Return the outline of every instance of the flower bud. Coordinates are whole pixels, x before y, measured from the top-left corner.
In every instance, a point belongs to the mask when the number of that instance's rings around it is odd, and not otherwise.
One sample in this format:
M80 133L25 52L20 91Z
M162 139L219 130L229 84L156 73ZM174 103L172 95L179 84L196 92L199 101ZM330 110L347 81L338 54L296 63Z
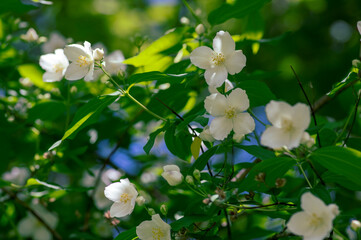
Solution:
M181 17L180 22L185 25L187 25L191 22L190 21L187 17L182 16L184 17Z
M144 205L145 201L145 198L142 196L138 196L136 199L136 203L140 206Z
M38 40L39 38L39 37L36 31L32 28L31 28L25 33L27 34L23 34L19 37L22 39L29 42L33 42Z
M361 69L361 61L357 59L353 59L355 60L352 60L352 63L353 67L360 69Z
M307 146L308 148L312 147L315 143L315 140L310 136L308 132L304 132L301 139L301 144L303 144Z
M156 213L154 209L153 208L149 208L148 211L149 214L151 215L155 215Z
M167 215L168 211L168 207L164 204L163 203L160 207L160 211L165 217Z
M200 171L197 169L196 168L193 172L193 174L194 178L198 181L200 181L201 177Z
M361 21L358 21L357 24L357 28L361 36Z
M208 198L206 198L201 201L206 205L207 205L212 201Z
M198 35L202 35L205 31L205 28L203 24L198 24L195 29L195 30Z
M194 185L194 180L192 176L188 175L186 177L186 182L191 185Z
M167 181L169 185L174 186L175 186L179 184L183 181L183 176L180 172L180 170L178 166L174 165L167 165L163 167L164 172L162 173L162 177Z
M97 49L93 50L93 56L95 61L99 61L103 59L104 54L104 50L103 49L95 48Z
M351 223L351 229L355 231L358 231L361 227L361 222L357 220L352 220Z

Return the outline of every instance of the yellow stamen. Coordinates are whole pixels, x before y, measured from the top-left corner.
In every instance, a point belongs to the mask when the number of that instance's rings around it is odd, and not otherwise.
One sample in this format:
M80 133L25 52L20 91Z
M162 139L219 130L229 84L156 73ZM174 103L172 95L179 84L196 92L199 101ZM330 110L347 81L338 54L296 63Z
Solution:
M121 193L120 200L119 201L125 204L132 199L131 198L129 195L130 194L124 193L122 195Z
M217 66L222 64L225 60L225 58L223 54L221 53L215 53L212 57L211 59L214 64L217 65Z
M165 235L163 231L159 228L153 227L152 229L153 239L155 240L159 240L164 237L165 237Z
M317 215L314 213L312 213L310 223L311 226L317 226L321 224L322 222L322 218Z
M228 107L230 108L226 109L225 114L226 118L231 119L234 117L235 117L236 113L235 114L235 109L232 107Z
M84 65L88 65L90 64L87 57L82 55L81 54L78 58L77 62L80 66L81 67L86 66Z
M54 67L54 69L56 73L61 72L64 70L63 66L60 64L55 64Z
M293 128L293 124L291 120L287 118L282 118L281 122L281 126L284 130L284 131L288 132L292 131L294 127Z

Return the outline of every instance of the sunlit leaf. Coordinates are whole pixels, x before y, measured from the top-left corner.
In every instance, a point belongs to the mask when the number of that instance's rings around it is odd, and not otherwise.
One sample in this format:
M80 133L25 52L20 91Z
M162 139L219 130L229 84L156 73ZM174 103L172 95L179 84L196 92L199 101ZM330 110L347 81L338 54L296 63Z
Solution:
M43 72L41 71L39 66L32 64L24 64L17 67L20 75L24 78L27 78L36 86L47 91L51 91L52 89L56 88L56 85L54 83L50 83L44 82L42 78Z

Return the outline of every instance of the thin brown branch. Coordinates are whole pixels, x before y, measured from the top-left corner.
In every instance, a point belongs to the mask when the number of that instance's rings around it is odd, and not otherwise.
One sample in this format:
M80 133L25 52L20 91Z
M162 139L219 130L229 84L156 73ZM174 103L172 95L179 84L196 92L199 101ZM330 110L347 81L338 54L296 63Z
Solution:
M40 215L36 212L25 202L21 200L12 192L5 188L1 188L2 190L14 200L25 208L49 231L50 231L54 238L58 240L62 240L62 238L59 233L56 232L55 229L51 228Z

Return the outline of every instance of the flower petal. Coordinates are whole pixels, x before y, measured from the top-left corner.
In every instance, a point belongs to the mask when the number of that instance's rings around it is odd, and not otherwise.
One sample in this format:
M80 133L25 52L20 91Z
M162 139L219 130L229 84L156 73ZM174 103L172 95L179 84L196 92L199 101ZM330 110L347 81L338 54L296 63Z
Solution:
M180 168L176 165L165 165L164 167L163 165L163 170L166 171L176 171L180 172Z
M279 149L283 147L288 145L290 137L289 133L285 131L282 129L271 126L267 128L266 129L261 136L261 144L265 146L269 147L273 149Z
M292 106L285 102L271 100L270 103L267 104L265 109L267 117L269 121L269 122L278 127L280 127L280 123L282 119L282 116L286 114L288 115L291 114L292 110Z
M45 72L43 75L43 81L46 82L51 82L60 81L63 77L62 72Z
M228 95L227 100L229 106L233 107L236 111L237 112L241 112L246 111L249 107L249 100L245 90L244 90L240 88L236 88Z
M190 59L192 63L193 64L198 67L204 69L210 68L211 66L211 59L213 55L214 51L208 47L204 46L202 46L193 50L191 54L190 55Z
M90 81L94 79L94 64L90 64L90 68L87 74L85 75L84 80L86 81Z
M239 113L232 119L233 121L233 129L235 133L240 134L244 134L244 135L252 132L255 128L255 122L254 120L249 113Z
M296 214L292 215L288 223L287 224L288 230L297 235L305 235L309 236L312 232L313 229L311 228L310 224L311 222L310 215L305 212L301 211L303 212L294 213Z
M325 212L329 212L329 210L322 200L319 199L309 192L307 192L303 194L301 198L301 208L306 212L310 214L315 213L320 216Z
M297 103L297 104L293 106L292 111L292 117L294 125L294 126L303 131L308 128L309 125L311 120L310 111L310 107L305 104L301 103Z
M228 74L227 69L222 65L218 66L214 66L216 67L206 69L204 76L208 85L218 87L220 87L227 78Z
M204 106L207 112L216 117L225 115L225 111L227 107L227 101L226 97L219 93L215 93L217 94L211 94L210 96L206 97Z
M242 50L239 50L230 55L225 58L225 62L224 63L227 69L228 73L233 75L234 74L239 73L246 65L246 57L243 53Z
M228 32L220 31L219 31L216 36L213 40L213 48L215 52L219 53L223 53L226 57L229 55L234 53L235 49L235 43L231 36Z
M71 63L68 67L65 73L65 78L68 80L76 80L81 79L87 74L89 70L89 66L85 66L81 67L77 64L75 63Z
M72 61L77 61L80 55L84 56L88 56L88 50L85 49L84 46L83 46L79 44L70 44L72 45L67 45L64 50L64 53L69 60Z
M40 226L35 229L33 229L34 233L33 231L33 239L42 240L50 240L52 239L52 235L51 234L44 226Z
M232 129L232 120L225 117L217 117L213 119L210 125L210 131L213 137L217 140L222 140L228 136Z
M113 217L123 217L127 215L130 215L133 211L135 205L133 204L132 206L131 202L128 202L125 204L121 202L114 202L111 207L110 210L110 216Z
M45 54L47 55L43 55L40 57L39 64L45 71L53 72L54 70L54 65L58 63L57 56L54 54Z

